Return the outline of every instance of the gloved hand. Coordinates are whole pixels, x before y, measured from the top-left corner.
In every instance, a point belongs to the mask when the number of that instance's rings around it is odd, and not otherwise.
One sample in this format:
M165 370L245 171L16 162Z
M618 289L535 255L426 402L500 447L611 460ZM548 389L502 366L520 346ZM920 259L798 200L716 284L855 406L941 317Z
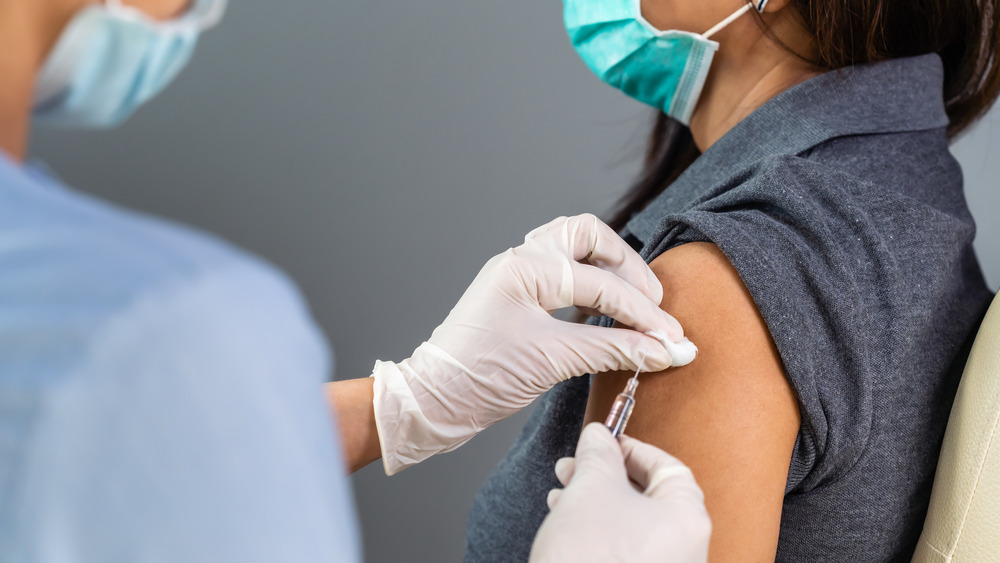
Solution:
M626 436L619 443L603 425L592 422L583 429L574 458L563 458L556 463L556 475L566 488L550 491L548 502L551 511L543 522L533 544L530 559L531 563L572 562L686 563L706 562L711 524L703 503L703 496L690 471L684 464L656 447Z
M658 308L663 290L650 268L617 234L591 214L555 220L527 234L524 244L490 259L445 320L410 358L399 363L377 362L374 371L374 410L385 470L389 476L432 455L457 448L486 427L520 410L560 381L583 374L635 368L643 356L643 370L658 371L693 360L696 349L684 336L678 321ZM556 320L550 312L573 305L607 315L637 330L591 326ZM658 338L642 334L656 330Z

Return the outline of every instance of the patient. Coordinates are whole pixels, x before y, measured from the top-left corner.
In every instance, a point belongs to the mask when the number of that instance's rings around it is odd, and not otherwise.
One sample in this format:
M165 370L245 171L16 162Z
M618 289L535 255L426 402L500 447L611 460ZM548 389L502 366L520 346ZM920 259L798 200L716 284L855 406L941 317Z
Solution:
M918 0L908 1L769 0L763 12L741 17L712 38L721 44L688 128L661 113L653 129L645 170L613 220L623 236L650 260L665 289L662 307L678 318L701 353L688 367L642 376L628 433L662 447L690 465L704 492L713 524L710 561L909 561L921 529L943 432L970 338L991 298L971 246L975 228L963 196L961 170L949 153L949 143L991 107L1000 88L996 59L1000 10L995 0ZM467 561L523 561L546 510L545 493L558 485L551 468L558 458L572 454L582 423L603 418L627 374L604 374L559 385L543 399L519 439L476 496L467 534ZM656 28L703 32L740 6L738 0L642 0L642 15Z

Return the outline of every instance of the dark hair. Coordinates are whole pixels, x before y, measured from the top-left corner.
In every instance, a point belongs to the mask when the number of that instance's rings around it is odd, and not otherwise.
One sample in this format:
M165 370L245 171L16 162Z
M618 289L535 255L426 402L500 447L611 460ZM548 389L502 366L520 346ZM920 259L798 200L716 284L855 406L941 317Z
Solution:
M1000 42L1000 0L834 0L792 0L791 6L815 41L815 59L804 59L819 68L832 70L853 65L937 52L943 60L945 108L949 117L948 136L954 139L988 111L1000 93L1000 70L997 59ZM628 193L621 199L608 222L615 230L621 230L632 214L646 205L683 172L699 155L688 129L661 112L656 118L651 132L643 171Z

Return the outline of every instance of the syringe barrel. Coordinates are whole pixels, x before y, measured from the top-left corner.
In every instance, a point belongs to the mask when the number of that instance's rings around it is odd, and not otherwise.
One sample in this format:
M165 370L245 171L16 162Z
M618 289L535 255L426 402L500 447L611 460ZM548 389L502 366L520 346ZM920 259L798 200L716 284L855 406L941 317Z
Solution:
M607 418L604 424L611 432L614 437L619 437L624 431L633 409L635 402L634 397L630 394L624 392L617 395Z

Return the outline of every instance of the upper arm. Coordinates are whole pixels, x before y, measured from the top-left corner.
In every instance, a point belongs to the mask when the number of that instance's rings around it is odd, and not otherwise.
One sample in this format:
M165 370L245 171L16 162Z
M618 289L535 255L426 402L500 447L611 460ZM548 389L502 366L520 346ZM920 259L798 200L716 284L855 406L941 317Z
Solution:
M681 322L688 337L699 347L698 359L686 366L640 377L635 409L626 433L664 449L689 465L703 491L714 528L709 553L712 561L774 561L782 504L791 454L801 422L796 397L783 371L781 361L766 325L735 269L717 246L706 243L689 243L667 251L650 264L665 288L662 306ZM595 375L586 419L602 421L630 373Z

